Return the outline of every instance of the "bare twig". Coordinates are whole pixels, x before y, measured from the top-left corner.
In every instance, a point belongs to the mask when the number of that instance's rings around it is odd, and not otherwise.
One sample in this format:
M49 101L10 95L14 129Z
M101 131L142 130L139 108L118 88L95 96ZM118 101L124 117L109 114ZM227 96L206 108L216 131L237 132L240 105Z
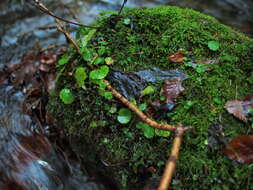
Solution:
M127 2L127 0L124 0L119 11L118 15L120 15L124 7Z
M40 49L40 52L43 52L53 49L63 46L67 45L65 44L51 44L53 45L49 45L48 47Z
M180 147L181 146L183 133L185 132L185 128L181 125L177 127L177 128L175 131L175 136L170 156L168 160L167 161L163 175L158 188L156 189L159 190L168 190L169 188L169 186L172 180L172 178L176 168L176 161L178 160Z
M55 21L57 25L57 29L64 34L67 39L69 40L69 42L73 44L75 48L78 52L80 54L81 54L80 49L76 42L71 38L70 34L66 31L61 23L58 19L55 19Z
M52 12L43 4L38 0L32 0L33 3L30 4L32 4L42 11L43 12L57 19L67 23L80 26L88 28L98 29L99 27L92 26L88 25L81 24L76 22L70 21L61 17L57 16Z
M41 30L48 30L57 29L57 26L41 26L43 27L39 27L36 29Z

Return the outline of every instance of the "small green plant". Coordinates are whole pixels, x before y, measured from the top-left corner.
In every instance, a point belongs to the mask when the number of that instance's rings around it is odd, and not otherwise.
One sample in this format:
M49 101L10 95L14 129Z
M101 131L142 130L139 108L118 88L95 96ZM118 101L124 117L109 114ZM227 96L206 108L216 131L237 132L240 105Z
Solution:
M109 72L109 67L105 65L102 66L97 69L91 71L89 75L89 78L92 79L104 79L106 77Z
M123 22L125 25L129 25L131 22L131 21L129 18L125 18L123 21Z
M121 108L118 113L117 120L122 124L126 124L130 122L132 118L132 113L129 109L123 108Z
M73 94L70 89L65 88L61 90L59 95L61 100L62 100L64 104L69 104L73 103L75 98Z
M86 80L87 76L86 71L85 73L85 68L83 67L78 67L75 72L74 76L76 80L77 84L77 85L80 89L83 85L84 87L84 81Z
M65 65L67 62L68 64L68 62L70 58L67 54L65 54L58 60L57 65Z
M142 130L145 137L151 139L149 138L153 138L155 134L155 132L154 128L151 127L147 124L142 122L138 122L136 125L137 128Z
M217 51L219 49L219 45L220 46L218 41L209 41L208 44L208 48L213 51Z
M147 106L147 104L141 104L138 106L139 110L143 111L146 110Z
M151 94L155 92L155 87L153 86L147 86L143 91L142 89L141 94L142 96Z
M195 69L197 73L202 74L205 72L205 65L201 64L198 64Z
M157 129L155 129L155 133L157 136L166 137L170 136L170 131L161 130Z

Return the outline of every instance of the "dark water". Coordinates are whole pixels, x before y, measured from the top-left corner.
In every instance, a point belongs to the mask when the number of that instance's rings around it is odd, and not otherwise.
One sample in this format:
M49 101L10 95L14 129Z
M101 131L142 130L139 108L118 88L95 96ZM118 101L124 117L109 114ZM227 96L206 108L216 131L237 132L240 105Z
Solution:
M30 116L23 113L22 107L22 103L24 99L23 93L5 82L0 83L0 168L0 189L3 190L105 190L104 186L102 185L94 179L88 177L82 173L80 167L76 162L72 163L66 158L65 154L48 140L46 127L35 125Z
M54 19L42 13L29 4L27 0L1 0L0 5L0 152L0 189L21 190L56 190L60 189L73 190L93 190L105 189L99 182L83 173L77 162L70 162L63 152L58 149L56 145L49 141L47 131L45 127L36 125L32 118L24 113L22 109L22 104L25 98L25 93L29 87L29 82L24 85L23 83L13 86L9 84L5 78L9 78L5 72L5 68L15 65L18 65L25 55L36 48L44 48L52 44L60 44L65 43L64 37L54 30L42 28L46 26L54 26ZM253 34L253 4L251 0L161 0L128 0L127 7L151 7L159 5L177 5L196 9L216 17L223 23L227 24L251 35ZM47 0L43 1L56 15L83 23L89 24L95 19L102 10L119 10L122 0L90 0L86 1L66 0L57 1ZM69 26L70 31L74 29L74 26ZM37 64L36 60L33 64Z

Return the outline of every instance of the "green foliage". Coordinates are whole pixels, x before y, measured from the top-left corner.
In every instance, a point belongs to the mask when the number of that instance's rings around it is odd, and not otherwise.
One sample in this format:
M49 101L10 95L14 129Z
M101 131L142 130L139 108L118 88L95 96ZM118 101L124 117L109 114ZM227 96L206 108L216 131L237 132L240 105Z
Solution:
M109 100L111 100L113 97L112 93L110 91L102 90L104 89L99 89L99 95L103 96L104 97Z
M85 48L81 48L80 50L82 54L83 59L88 62L92 61L93 57L93 53L90 49L83 47Z
M91 71L89 75L90 79L104 79L107 75L109 72L109 67L105 65L102 66L97 69Z
M61 57L62 58L58 60L57 65L66 65L64 64L68 63L69 59L69 56L66 54L65 54Z
M217 51L218 50L220 45L219 46L219 42L215 41L209 41L208 44L209 49L213 51Z
M145 137L149 139L154 137L155 133L155 132L154 128L151 127L147 124L142 122L138 122L136 125L137 128L142 130Z
M125 25L129 25L131 22L131 21L129 18L125 18L123 21L123 22Z
M112 65L114 61L111 57L106 57L105 59L105 63L108 65Z
M201 74L205 72L205 65L201 64L199 64L195 67L197 68L195 69L197 73Z
M74 102L74 98L75 99L73 94L70 89L65 88L61 90L59 95L61 100L65 103L63 104L72 104Z
M95 34L96 30L97 29L91 29L88 33L88 34L81 38L81 44L80 45L82 49L86 47L89 42L94 34Z
M132 113L129 109L123 108L121 108L118 113L117 120L122 124L126 124L130 122L132 118Z
M79 88L83 86L84 86L84 81L86 80L87 76L86 71L85 73L85 68L83 67L80 67L76 68L76 70L74 76L76 80L77 84L77 85Z
M139 110L143 111L147 109L147 104L141 104L138 106Z
M157 129L155 129L155 134L158 136L165 137L169 137L170 135L170 131L161 130Z
M142 96L147 95L154 93L155 91L155 87L153 86L148 86L143 90L141 91L141 95L144 95Z

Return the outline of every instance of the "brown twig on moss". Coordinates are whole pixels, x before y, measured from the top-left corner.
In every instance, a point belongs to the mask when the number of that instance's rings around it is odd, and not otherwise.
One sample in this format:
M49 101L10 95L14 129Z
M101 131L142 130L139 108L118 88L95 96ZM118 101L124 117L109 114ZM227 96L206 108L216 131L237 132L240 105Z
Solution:
M168 160L167 161L163 175L157 190L168 190L169 188L169 186L172 180L172 178L176 168L176 163L178 159L179 155L180 145L181 147L183 133L185 132L185 128L181 125L180 125L176 128L175 133L175 137L173 141L173 145L172 148L171 153Z
M172 131L176 129L177 127L172 125L166 124L162 124L158 123L155 121L146 116L143 112L138 109L138 107L129 101L122 95L110 85L108 81L104 81L107 82L107 88L113 95L115 97L121 102L125 105L131 110L144 122L151 126L151 127L163 130L167 130Z

